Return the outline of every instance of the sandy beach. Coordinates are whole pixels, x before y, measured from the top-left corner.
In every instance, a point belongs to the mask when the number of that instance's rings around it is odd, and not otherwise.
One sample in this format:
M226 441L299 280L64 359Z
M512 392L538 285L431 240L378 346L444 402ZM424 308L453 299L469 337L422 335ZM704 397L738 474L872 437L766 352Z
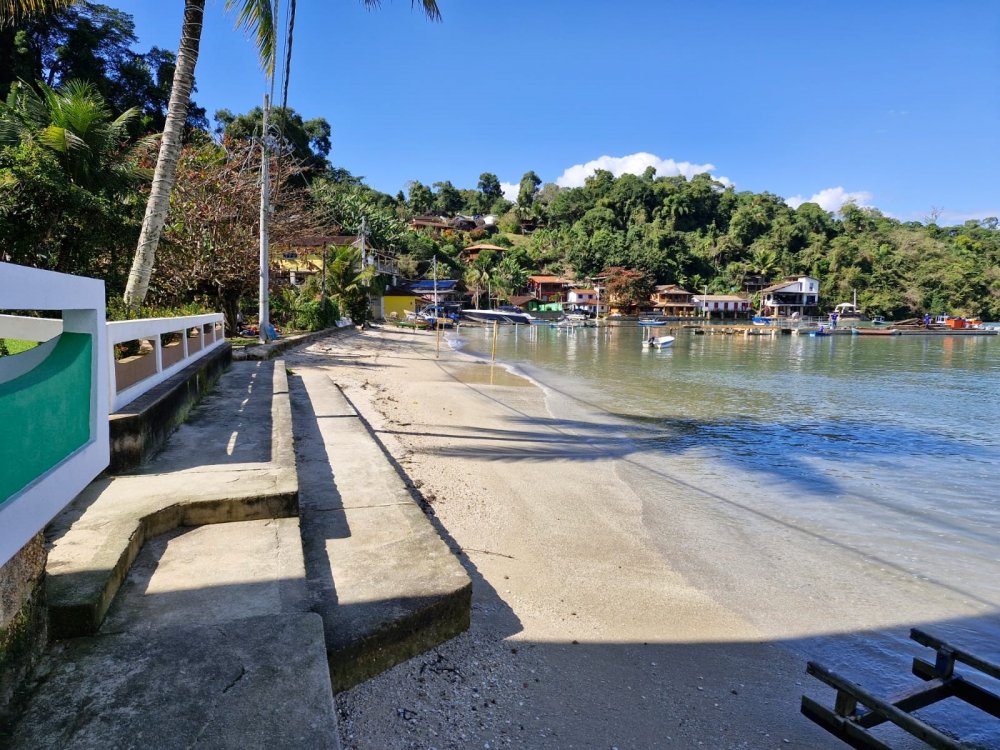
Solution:
M602 455L600 443L585 440L547 411L544 392L530 381L440 345L432 333L377 329L321 341L287 360L289 368L321 367L340 385L411 479L441 535L459 556L474 582L472 627L467 633L337 697L343 741L350 748L633 748L680 747L755 748L842 746L798 714L799 697L812 690L801 659L774 644L756 627L674 571L649 538L641 499L616 475L615 459Z

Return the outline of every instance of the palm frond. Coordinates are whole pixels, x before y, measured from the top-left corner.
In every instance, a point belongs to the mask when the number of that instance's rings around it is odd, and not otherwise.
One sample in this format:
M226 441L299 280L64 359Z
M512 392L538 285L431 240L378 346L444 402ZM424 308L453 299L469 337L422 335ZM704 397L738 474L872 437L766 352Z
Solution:
M0 0L0 27L11 25L27 16L53 12L73 4L79 0Z
M56 125L50 125L39 132L39 138L40 142L57 152L64 154L69 154L72 152L87 149L87 145L83 139L76 135L67 128Z
M254 39L262 66L266 74L270 76L274 73L276 50L276 30L274 26L274 17L270 0L227 0L226 5L227 11L238 7L236 26L246 30Z
M440 21L442 17L439 9L436 0L411 0L411 7L415 6L419 3L427 18L432 21ZM370 9L374 9L381 6L381 0L362 0L364 6Z

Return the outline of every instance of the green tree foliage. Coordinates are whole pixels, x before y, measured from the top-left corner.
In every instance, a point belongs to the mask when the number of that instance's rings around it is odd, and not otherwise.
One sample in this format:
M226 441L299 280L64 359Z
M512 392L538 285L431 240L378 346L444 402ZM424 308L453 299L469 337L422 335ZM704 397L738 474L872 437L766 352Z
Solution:
M70 273L104 276L111 290L121 289L124 244L135 240L142 199L137 188L142 144L133 143L126 126L136 115L134 109L112 120L102 98L90 84L71 82L57 90L39 82L39 91L17 83L0 106L0 236L5 257L15 262Z
M528 171L522 177L520 182L517 203L519 207L524 208L530 207L534 201L535 194L542 182L538 175L533 171Z
M369 319L371 290L377 274L373 266L362 267L360 249L347 246L338 249L334 258L327 265L327 282L330 293L342 311L349 316L356 325L362 325Z
M522 289L527 282L528 272L520 263L515 255L511 253L504 253L503 257L495 266L490 274L493 281L493 289L496 296L502 299L508 299Z
M92 2L79 2L51 13L24 18L17 24L0 26L0 96L6 96L11 85L19 79L32 82L39 80L56 89L74 79L92 84L115 115L135 107L140 114L131 124L132 133L158 132L163 129L176 60L176 56L171 52L153 46L146 54L133 51L138 42L132 17L123 11ZM192 102L188 111L188 128L206 128L205 110Z
M460 212L463 208L464 204L463 198L460 192L454 187L450 181L443 181L432 184L436 191L434 195L433 209L435 213L445 216L450 216Z
M411 181L407 187L409 195L409 208L413 215L425 215L432 211L434 204L434 195L430 188L417 181Z
M364 185L347 182L338 182L324 177L313 181L310 190L314 209L328 226L339 226L344 233L359 235L364 218L369 245L375 248L387 251L402 248L407 225L397 216L393 199Z
M329 165L326 158L331 150L331 125L322 117L305 120L292 108L284 109L277 107L270 110L269 117L269 128L278 138L286 151L308 168L318 171L325 170ZM263 108L257 107L246 114L236 115L225 109L218 110L213 117L217 124L216 133L237 140L247 141L261 137L263 118Z
M488 172L484 172L480 176L477 184L477 188L481 196L477 208L479 213L488 213L497 202L503 200L503 194L500 182L496 175Z
M71 81L58 90L38 81L40 92L22 84L15 84L8 95L6 103L0 104L0 145L12 145L28 140L35 140L55 153L68 177L80 186L94 190L110 187L122 189L129 178L136 176L134 152L126 148L130 139L128 125L138 114L138 110L128 110L113 120L102 98L90 83Z

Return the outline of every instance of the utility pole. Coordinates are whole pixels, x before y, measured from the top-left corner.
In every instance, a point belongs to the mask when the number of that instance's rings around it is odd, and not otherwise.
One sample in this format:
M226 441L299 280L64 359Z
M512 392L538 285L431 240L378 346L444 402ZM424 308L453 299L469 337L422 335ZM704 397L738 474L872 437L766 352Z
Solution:
M269 161L267 147L269 106L269 97L265 93L262 120L261 155L260 229L259 233L260 245L259 313L259 337L262 343L267 343L270 338L268 331L270 326L269 321L269 244L268 225L270 209Z

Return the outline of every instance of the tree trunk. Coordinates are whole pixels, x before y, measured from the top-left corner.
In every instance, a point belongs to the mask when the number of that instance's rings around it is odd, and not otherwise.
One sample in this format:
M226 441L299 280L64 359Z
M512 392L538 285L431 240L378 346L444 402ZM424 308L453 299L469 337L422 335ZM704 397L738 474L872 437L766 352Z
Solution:
M164 130L162 136L150 194L147 204L138 244L124 296L126 306L134 309L142 305L147 293L157 247L167 215L179 157L199 50L205 0L185 0L185 6L182 31Z

